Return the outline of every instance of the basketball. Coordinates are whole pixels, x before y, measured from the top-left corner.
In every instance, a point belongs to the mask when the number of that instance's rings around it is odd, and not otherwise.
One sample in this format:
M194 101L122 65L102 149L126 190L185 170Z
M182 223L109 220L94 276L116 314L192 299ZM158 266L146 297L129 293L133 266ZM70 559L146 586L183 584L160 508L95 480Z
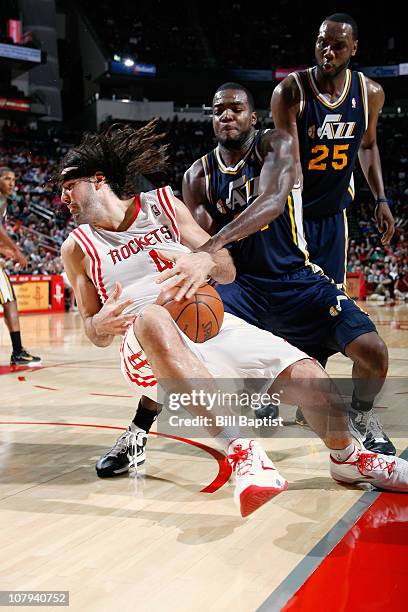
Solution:
M212 286L206 284L199 288L195 295L188 299L178 302L173 299L180 287L174 287L165 292L157 302L159 304L166 308L180 329L195 343L202 343L217 335L221 327L224 316L224 310L222 301L218 293Z

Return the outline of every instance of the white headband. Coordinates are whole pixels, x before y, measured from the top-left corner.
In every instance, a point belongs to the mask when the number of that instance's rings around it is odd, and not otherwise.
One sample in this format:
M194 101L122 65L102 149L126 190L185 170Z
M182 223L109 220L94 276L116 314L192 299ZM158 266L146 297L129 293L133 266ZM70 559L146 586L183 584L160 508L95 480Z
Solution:
M63 176L69 172L73 170L76 170L80 167L76 166L71 166L73 167L68 167L63 169L61 172L61 176Z

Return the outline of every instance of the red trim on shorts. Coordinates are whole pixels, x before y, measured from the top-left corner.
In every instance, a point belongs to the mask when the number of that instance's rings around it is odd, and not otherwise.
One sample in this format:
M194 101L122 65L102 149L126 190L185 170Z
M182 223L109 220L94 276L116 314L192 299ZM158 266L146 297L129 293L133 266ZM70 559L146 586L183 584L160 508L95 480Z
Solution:
M157 190L158 198L164 213L169 219L173 228L173 230L178 242L180 239L180 234L176 222L174 209L166 192L165 188L161 188Z
M109 298L104 285L102 278L101 261L97 250L95 246L87 234L78 226L77 231L81 233L86 241L93 251L97 269L98 284L96 285L99 287L103 300L105 301Z
M142 375L138 376L135 372L143 366L144 362L151 367L146 357L142 360L138 368L130 359L126 359L124 352L125 344L127 341L127 331L123 337L123 339L120 348L120 353L125 372L130 382L135 384L140 387L153 387L157 385L157 380L152 371L152 374L144 377ZM142 349L135 354L128 343L127 345L133 356L137 357L143 354ZM130 366L133 371L133 373L129 367L128 362L130 362Z

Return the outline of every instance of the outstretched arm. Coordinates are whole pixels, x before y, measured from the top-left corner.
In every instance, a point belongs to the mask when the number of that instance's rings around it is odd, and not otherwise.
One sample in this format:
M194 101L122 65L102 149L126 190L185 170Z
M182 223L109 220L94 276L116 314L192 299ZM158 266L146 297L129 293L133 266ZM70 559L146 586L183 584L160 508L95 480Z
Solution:
M166 289L175 286L180 286L180 290L174 298L178 301L185 297L189 298L210 278L222 284L227 284L233 282L236 272L232 258L226 249L220 249L217 253L210 252L176 253L172 251L158 251L159 255L175 263L174 267L163 272L156 282L161 283L169 279L173 279L166 283ZM198 248L210 238L209 234L199 226L183 202L174 197L177 221L180 230L181 242L190 249L201 250Z
M292 149L292 139L290 135L280 130L274 130L264 134L260 143L259 152L263 159L263 166L260 174L259 195L253 202L232 221L222 228L211 238L197 250L214 253L226 245L234 242L258 231L282 214L287 200L288 195L293 186L295 179L295 173Z
M359 161L365 177L376 202L375 215L379 232L383 234L381 240L382 244L389 243L394 233L394 220L385 196L380 157L377 141L376 131L379 113L383 106L385 98L383 88L377 83L370 79L366 79L368 98L368 126L361 143L359 151Z

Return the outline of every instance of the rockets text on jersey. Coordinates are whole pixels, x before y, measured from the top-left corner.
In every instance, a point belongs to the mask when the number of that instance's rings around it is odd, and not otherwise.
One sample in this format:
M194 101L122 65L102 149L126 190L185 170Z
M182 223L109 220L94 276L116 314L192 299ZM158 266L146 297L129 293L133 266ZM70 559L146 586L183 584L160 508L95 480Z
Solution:
M127 230L119 232L108 231L85 224L81 225L71 232L70 236L81 248L85 256L87 274L97 290L103 304L115 288L115 284L118 280L123 286L122 299L132 298L135 302L126 311L137 314L146 304L154 303L163 286L155 283L159 273L172 266L170 262L160 257L156 250L189 252L189 249L181 244L173 199L173 193L170 187L163 187L156 190L138 194L135 199L135 214L131 224Z

